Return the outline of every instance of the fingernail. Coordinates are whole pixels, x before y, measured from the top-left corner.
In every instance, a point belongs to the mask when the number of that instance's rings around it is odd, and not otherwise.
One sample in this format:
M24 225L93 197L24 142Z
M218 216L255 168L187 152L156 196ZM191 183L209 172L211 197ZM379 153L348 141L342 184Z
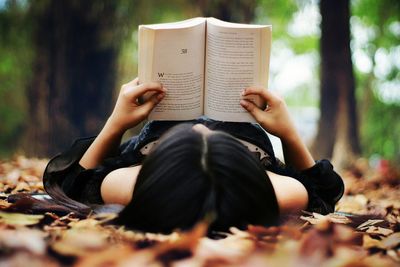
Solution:
M244 89L241 93L242 96L246 95L245 94L246 89Z
M164 98L165 94L163 93L159 93L161 94L158 94L156 98L157 98L157 101L160 101Z
M248 105L247 101L243 100L240 100L240 103L242 106L247 108L248 106Z

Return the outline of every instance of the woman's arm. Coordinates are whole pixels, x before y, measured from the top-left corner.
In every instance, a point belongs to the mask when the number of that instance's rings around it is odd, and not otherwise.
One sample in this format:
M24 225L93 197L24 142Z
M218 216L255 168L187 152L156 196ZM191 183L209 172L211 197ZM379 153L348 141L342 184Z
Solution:
M101 190L101 196L105 204L117 204L126 205L132 200L132 196L138 175L141 168L141 164L136 166L117 169L109 173L102 182L100 192Z
M250 101L244 99L240 101L244 108L248 110L264 129L280 138L282 142L286 164L291 165L302 174L295 179L288 180L281 177L275 178L273 174L269 174L274 187L280 207L284 210L293 210L303 207L306 199L308 203L306 209L310 211L326 214L334 211L334 207L338 200L342 197L344 190L344 183L340 176L333 170L333 166L327 160L323 160L315 162L309 151L300 137L291 119L285 102L279 97L269 91L262 88L253 87L244 89L243 96L245 98L249 95L257 95L264 99L267 104L266 109L260 109ZM305 196L304 188L308 194L308 199ZM301 183L302 190L300 190L299 183ZM286 188L290 188L288 192Z
M280 213L281 214L299 213L301 211L306 209L308 205L308 194L306 189L303 184L291 177L287 176L279 175L272 172L267 171L268 176L273 186L279 207Z
M285 160L286 164L292 166L299 171L307 169L313 166L315 162L309 151L304 143L301 139L290 117L286 104L283 99L277 96L271 92L263 88L257 87L249 87L244 90L242 94L243 98L240 103L247 111L249 111L256 120L265 130L281 139ZM261 109L252 102L245 98L251 95L258 95L267 103L267 107L265 109Z
M100 133L82 157L79 163L81 166L87 169L96 167L108 156L115 152L119 147L122 137L126 130L135 126L145 119L154 107L162 100L165 95L166 89L159 83L152 83L138 84L138 78L122 86L114 109ZM148 92L155 92L147 101L142 104L139 104L138 99Z

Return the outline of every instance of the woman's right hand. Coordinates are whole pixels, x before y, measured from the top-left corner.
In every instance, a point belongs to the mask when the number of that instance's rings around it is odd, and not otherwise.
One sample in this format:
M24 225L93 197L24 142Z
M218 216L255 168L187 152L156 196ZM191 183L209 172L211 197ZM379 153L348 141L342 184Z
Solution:
M265 130L274 135L282 139L288 139L297 133L296 129L288 111L285 101L280 97L262 87L249 87L244 90L242 94L243 99L240 102L243 108L245 108ZM266 108L264 109L260 108L252 102L245 99L253 95L261 97L266 104Z
M87 169L96 167L107 157L114 154L118 150L122 137L126 130L135 126L146 118L154 107L165 97L166 89L159 83L149 83L139 84L137 77L136 79L122 86L114 109L102 130L82 157L79 163L82 167ZM139 100L145 93L150 93L151 95L149 99L140 105Z
M135 126L147 118L147 117L152 110L165 96L166 90L161 83L154 82L139 84L138 81L138 77L132 81L122 86L114 109L107 123L111 125L114 130L123 132ZM143 103L139 103L139 99L149 92L153 95Z

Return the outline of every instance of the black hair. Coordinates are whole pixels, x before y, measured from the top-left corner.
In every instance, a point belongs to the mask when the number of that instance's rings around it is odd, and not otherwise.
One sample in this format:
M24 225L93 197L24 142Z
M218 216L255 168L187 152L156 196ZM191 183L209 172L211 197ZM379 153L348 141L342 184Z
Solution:
M226 231L229 227L234 226L243 229L249 224L266 225L273 225L277 223L279 215L279 209L273 187L264 169L257 158L242 144L231 135L221 132L206 135L192 130L192 124L184 124L173 128L161 138L159 143L144 161L138 176L131 202L120 212L117 222L140 231L168 233L177 229L185 230L190 228L207 216L214 218L209 227L209 231Z

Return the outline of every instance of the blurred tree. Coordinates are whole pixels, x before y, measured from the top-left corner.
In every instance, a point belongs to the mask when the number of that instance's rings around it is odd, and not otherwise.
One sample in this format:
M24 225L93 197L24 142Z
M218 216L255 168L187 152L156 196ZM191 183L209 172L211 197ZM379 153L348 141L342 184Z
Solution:
M5 156L13 152L17 147L23 128L24 122L26 115L26 107L25 88L31 74L30 64L33 56L32 49L30 42L31 22L26 15L26 7L15 1L9 1L0 6L0 122L0 157Z
M63 149L76 137L96 134L103 123L113 103L112 98L121 81L125 82L136 76L136 60L132 54L136 54L134 38L138 23L152 23L184 18L193 15L193 7L189 8L185 0L173 0L169 1L155 0L80 1L76 0L66 1L45 0L37 1L15 0L2 0L0 4L0 83L0 114L2 118L0 129L0 155L10 155L22 142L22 148L28 155L43 156L51 155Z
M45 0L31 2L30 11L31 15L36 22L33 34L36 53L33 66L33 77L28 89L29 112L30 118L28 122L24 144L24 148L27 154L39 156L47 156L55 153L66 146L75 137L96 134L110 108L116 73L115 64L122 33L121 21L126 20L129 14L129 1L83 1L75 0L67 1Z
M358 134L358 126L356 110L355 91L355 86L350 47L350 9L348 0L339 1L325 0L320 0L320 10L322 19L321 26L321 36L320 47L321 63L320 108L321 114L318 127L318 132L312 148L314 155L318 158L332 158L338 166L342 167L354 160L356 155L360 154L360 148Z

